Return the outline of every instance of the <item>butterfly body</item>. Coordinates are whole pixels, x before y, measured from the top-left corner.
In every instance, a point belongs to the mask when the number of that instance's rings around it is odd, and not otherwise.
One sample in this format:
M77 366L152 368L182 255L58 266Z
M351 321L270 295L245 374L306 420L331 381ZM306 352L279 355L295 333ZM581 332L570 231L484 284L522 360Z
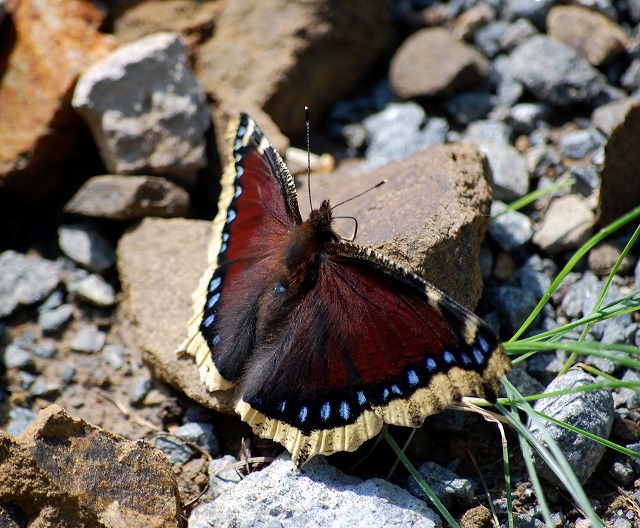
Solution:
M211 265L194 297L194 317L183 350L195 356L208 390L235 390L238 398L237 412L260 435L284 444L298 466L316 454L351 451L378 433L384 422L418 428L428 416L466 395L494 397L500 377L511 367L507 358L492 332L480 319L418 276L371 249L342 241L332 228L332 210L327 199L303 221L298 208L294 182L283 161L254 122L243 114L234 141L234 163L224 173L218 214L213 223L213 240L210 252Z

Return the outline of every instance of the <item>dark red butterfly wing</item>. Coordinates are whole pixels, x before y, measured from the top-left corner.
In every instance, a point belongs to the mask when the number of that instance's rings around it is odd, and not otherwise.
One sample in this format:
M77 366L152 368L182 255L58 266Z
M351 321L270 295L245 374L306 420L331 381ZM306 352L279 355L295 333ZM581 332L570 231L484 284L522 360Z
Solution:
M378 433L383 423L419 427L426 417L467 395L495 397L500 377L510 369L510 363L492 332L480 319L434 287L375 252L350 244L327 244L316 285L294 307L289 324L280 329L269 343L258 347L241 385L242 400L236 409L260 435L276 439L289 449L296 464L302 464L314 454L356 449L362 442Z
M223 174L217 215L213 223L212 243L209 250L210 262L199 289L194 293L194 316L190 324L189 336L180 349L195 356L208 390L227 389L239 379L244 364L253 353L259 301L270 278L282 264L282 253L286 250L287 238L290 230L301 222L293 179L281 158L252 119L242 113L233 145L233 161Z

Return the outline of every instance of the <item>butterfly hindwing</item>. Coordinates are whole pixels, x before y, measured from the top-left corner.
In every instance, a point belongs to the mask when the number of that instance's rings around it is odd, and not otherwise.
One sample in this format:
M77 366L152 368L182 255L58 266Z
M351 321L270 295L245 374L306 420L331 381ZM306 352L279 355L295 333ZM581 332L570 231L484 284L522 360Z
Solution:
M267 349L255 352L264 360L247 365L247 375L240 388L243 397L236 410L262 435L279 441L289 449L296 464L302 464L310 456L344 450L350 451L378 433L383 423L417 427L430 415L467 395L495 397L499 378L509 369L509 362L493 334L480 319L428 283L373 251L350 244L330 244L321 258L320 274L315 286L296 305L292 318L297 324L286 325Z
M194 316L190 323L189 336L180 348L195 357L208 390L224 390L236 383L247 360L253 352L258 314L259 299L263 294L262 288L281 262L281 253L286 247L287 232L301 221L296 198L294 180L280 157L259 127L246 114L242 113L233 142L232 161L226 168L221 180L221 192L218 204L218 213L212 224L213 233L209 256L210 264L194 297Z

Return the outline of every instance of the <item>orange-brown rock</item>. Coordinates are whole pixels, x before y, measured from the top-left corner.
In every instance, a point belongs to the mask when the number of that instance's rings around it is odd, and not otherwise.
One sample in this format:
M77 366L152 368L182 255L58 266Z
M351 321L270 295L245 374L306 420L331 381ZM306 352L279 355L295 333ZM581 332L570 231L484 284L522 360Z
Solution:
M68 162L90 136L71 107L70 100L77 76L88 66L114 48L116 40L98 31L106 15L87 0L20 0L8 4L12 25L6 20L3 27L12 27L15 33L5 32L0 47L8 51L6 70L0 81L0 183L29 201L46 200Z
M130 441L81 420L70 417L60 406L52 405L39 413L37 419L17 439L0 431L0 504L22 514L31 526L65 528L79 527L179 528L183 525L176 481L170 463L158 449L143 441Z

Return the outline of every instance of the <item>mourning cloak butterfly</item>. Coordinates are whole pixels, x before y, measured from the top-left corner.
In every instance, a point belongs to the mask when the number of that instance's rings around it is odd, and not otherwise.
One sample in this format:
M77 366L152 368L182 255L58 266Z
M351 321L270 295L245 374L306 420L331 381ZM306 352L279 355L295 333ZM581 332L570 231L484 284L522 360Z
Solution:
M209 267L194 297L194 314L183 350L195 357L208 391L235 389L238 400L236 410L258 435L278 441L289 450L297 467L315 455L354 450L378 433L385 423L419 428L426 417L469 394L495 399L500 377L512 367L492 331L479 318L427 282L373 250L345 242L332 230L332 210L327 199L303 221L299 211L294 181L282 159L253 120L242 113L233 145L233 159L223 174L218 213L214 221Z

